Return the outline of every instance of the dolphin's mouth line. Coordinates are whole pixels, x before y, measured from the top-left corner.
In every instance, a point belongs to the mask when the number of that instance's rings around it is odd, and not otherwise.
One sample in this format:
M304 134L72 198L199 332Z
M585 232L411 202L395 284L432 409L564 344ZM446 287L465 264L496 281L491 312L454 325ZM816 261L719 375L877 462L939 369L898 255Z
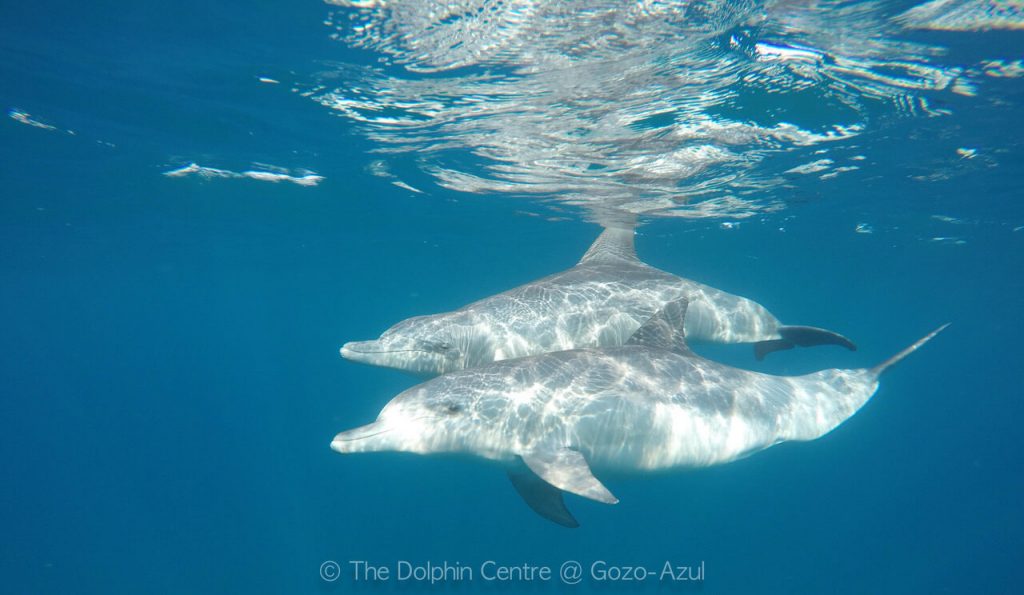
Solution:
M373 433L361 435L357 437L351 438L343 438L335 437L333 441L346 442L353 442L362 440L374 437L394 430L396 428L386 428Z
M342 350L360 354L381 354L404 353L423 353L428 354L436 352L426 350L411 349L395 350L382 350L374 351L360 350L343 347Z
M366 434L362 434L356 437L348 438L340 438L337 436L331 441L344 442L354 442L375 437L386 433L394 431L399 428L391 427L387 427L372 433ZM440 419L440 416L425 415L409 420L412 422L418 422L425 419Z

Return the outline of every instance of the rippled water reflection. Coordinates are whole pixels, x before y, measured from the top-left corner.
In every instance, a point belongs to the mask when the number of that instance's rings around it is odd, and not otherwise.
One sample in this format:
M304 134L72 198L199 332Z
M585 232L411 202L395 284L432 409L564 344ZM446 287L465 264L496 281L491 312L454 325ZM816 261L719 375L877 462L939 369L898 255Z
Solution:
M341 41L379 56L378 65L332 64L305 93L355 122L377 147L376 173L389 176L387 161L406 154L440 186L464 192L538 196L585 207L592 217L606 222L627 213L742 217L783 207L793 177L812 174L826 180L864 167L852 140L887 118L950 116L941 100L944 95L974 96L978 77L992 74L992 61L972 66L944 64L942 47L924 42L909 33L922 29L986 30L1020 28L1022 21L1019 3L937 0L917 7L908 2L778 1L616 1L464 0L460 2L332 0L339 7L327 21ZM1020 76L1020 70L997 62L1000 75Z

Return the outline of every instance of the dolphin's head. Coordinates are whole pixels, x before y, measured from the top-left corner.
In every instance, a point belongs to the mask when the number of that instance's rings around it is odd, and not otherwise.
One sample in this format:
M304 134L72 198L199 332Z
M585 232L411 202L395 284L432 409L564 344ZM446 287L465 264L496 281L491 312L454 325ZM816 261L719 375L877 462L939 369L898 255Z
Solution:
M493 412L481 411L478 397L474 390L459 390L447 381L448 377L442 377L404 391L386 405L373 423L340 433L332 440L331 449L344 454L351 453L391 451L421 453L479 452L487 449L481 446L494 431Z
M466 367L464 354L456 340L452 313L409 318L391 327L376 340L351 342L344 344L340 351L342 357L359 363L392 368L427 377L438 375Z

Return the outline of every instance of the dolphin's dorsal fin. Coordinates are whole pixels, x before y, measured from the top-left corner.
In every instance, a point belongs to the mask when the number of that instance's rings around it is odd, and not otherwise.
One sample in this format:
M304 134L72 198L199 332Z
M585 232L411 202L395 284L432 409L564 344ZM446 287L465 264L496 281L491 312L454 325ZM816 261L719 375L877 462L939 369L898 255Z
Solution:
M639 345L686 354L691 353L685 339L684 324L689 299L681 298L667 304L639 328L627 341L625 345Z
M633 229L616 228L608 227L603 231L580 260L579 264L608 261L637 261L634 241L635 233Z
M517 491L529 507L541 516L560 525L574 529L580 525L566 507L561 491L539 477L523 465L518 465L517 468L507 470L508 476Z
M601 502L611 504L617 503L618 499L598 480L594 477L586 460L580 452L567 448L559 448L550 450L537 450L521 455L523 462L544 481L561 490Z

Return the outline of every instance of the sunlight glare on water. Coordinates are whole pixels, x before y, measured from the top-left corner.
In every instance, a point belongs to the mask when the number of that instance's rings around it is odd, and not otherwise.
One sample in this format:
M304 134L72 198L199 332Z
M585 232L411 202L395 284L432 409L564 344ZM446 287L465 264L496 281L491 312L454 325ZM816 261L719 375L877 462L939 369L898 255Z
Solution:
M685 1L643 2L486 1L444 2L377 2L329 0L341 7L328 18L339 42L374 53L377 65L331 64L303 91L321 104L357 123L385 160L408 157L440 187L471 193L540 196L583 207L590 218L605 222L638 213L690 217L743 217L784 208L794 177L811 174L826 180L864 168L854 143L889 119L955 117L941 100L952 95L971 97L987 66L946 63L942 46L909 39L908 30L926 28L1016 27L1022 22L1019 10L995 10L986 2L958 2L953 17L929 3L916 8L899 2Z

